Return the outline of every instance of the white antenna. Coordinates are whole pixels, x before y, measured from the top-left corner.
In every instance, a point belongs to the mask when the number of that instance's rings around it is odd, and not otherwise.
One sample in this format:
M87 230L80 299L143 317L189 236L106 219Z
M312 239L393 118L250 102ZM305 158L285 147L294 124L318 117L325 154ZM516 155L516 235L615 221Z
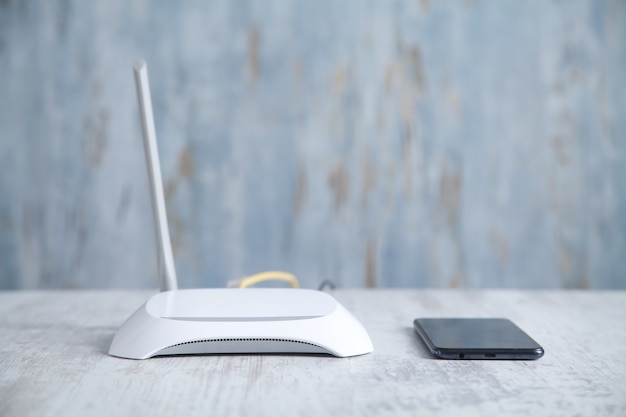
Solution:
M144 146L148 172L155 225L157 244L157 254L159 271L160 287L161 292L176 290L178 286L173 255L169 233L163 187L156 136L147 68L145 61L137 60L133 66L137 95L140 109Z

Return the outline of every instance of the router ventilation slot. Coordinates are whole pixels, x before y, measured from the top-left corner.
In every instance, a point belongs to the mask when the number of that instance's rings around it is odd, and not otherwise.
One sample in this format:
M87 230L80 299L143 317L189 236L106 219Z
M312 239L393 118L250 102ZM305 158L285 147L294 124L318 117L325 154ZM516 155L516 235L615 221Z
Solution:
M211 339L191 341L180 343L173 345L169 346L165 349L173 348L179 346L200 343L225 342L273 342L294 343L313 346L320 348L322 348L316 344L295 340L286 339L264 338L224 338L220 339Z

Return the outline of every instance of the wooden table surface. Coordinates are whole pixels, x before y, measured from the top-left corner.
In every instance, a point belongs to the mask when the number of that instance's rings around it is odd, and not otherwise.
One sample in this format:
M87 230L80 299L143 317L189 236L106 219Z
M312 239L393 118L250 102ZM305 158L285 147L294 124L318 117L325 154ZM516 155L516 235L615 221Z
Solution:
M282 416L475 415L626 416L626 291L460 291L438 290L337 290L332 294L360 319L370 334L375 350L372 354L344 359L322 356L255 355L164 357L141 361L118 359L106 354L114 333L126 318L152 294L148 291L100 291L0 292L0 416L82 416L91 415L142 416ZM433 359L412 329L412 319L419 316L508 317L537 340L547 351L544 357L536 361L450 361Z

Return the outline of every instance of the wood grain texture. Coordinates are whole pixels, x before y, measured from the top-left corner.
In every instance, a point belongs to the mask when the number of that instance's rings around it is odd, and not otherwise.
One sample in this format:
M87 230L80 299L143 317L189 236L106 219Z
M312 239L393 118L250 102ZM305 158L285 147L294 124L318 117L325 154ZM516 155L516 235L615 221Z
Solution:
M129 315L151 295L146 291L112 291L0 292L0 415L5 417L110 415L261 416L416 416L490 416L623 416L626 412L626 327L626 292L558 291L345 290L333 294L365 325L376 349L372 354L345 359L322 356L232 355L158 358L142 361L124 360L106 355L113 333ZM421 316L506 317L514 321L545 348L546 356L536 361L447 361L432 358L411 327L412 319Z
M20 2L0 1L0 288L54 288L153 287L156 281L155 244L130 63L142 56L149 64L172 239L182 287L223 286L227 280L267 269L293 271L307 288L329 278L344 287L579 288L626 288L626 82L626 4L621 0L560 2L476 1L213 1L176 3L141 0Z

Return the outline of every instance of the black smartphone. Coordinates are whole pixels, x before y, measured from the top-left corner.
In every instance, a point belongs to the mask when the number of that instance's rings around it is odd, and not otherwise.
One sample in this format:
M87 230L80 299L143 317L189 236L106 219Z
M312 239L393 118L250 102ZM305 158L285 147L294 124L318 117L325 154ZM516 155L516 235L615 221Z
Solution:
M419 318L414 320L414 328L433 355L445 359L475 359L534 360L543 356L544 350L539 344L508 319L496 318Z

